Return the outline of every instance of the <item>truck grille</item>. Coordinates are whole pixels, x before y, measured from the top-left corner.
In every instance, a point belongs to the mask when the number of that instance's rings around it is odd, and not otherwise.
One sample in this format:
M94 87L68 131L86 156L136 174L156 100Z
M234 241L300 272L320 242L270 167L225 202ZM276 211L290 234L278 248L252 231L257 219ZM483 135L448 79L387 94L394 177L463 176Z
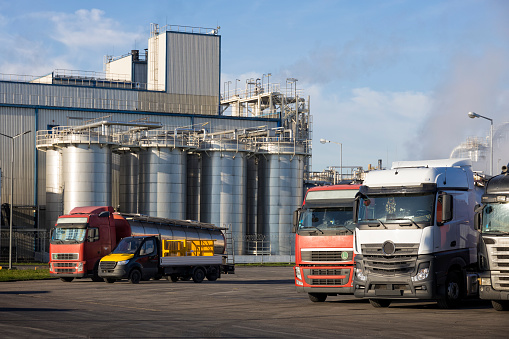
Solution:
M386 275L406 274L414 271L418 252L419 244L394 244L390 242L386 242L383 244L367 244L361 245L362 252L364 257L364 264L365 268L368 272Z
M313 286L342 286L348 284L351 272L351 269L325 269L316 268L312 269L303 269L303 272L306 283ZM338 276L344 276L344 278L338 278ZM321 276L319 277L312 277L314 276Z
M110 270L115 268L116 266L116 262L112 261L101 261L100 264L100 269L105 270Z
M52 260L78 260L79 258L79 254L77 253L53 253L52 256Z
M73 269L76 265L76 263L54 263L53 266L56 267L73 267Z
M487 249L489 258L492 282L493 288L497 290L502 290L509 291L509 238L505 238L493 237L494 244L486 244Z
M301 250L301 255L302 261L309 262L330 262L353 261L353 251L343 251L339 250L335 251L329 251L313 250L311 251Z
M73 268L66 268L68 269L62 268L56 268L55 271L57 273L74 273L75 271L75 269Z

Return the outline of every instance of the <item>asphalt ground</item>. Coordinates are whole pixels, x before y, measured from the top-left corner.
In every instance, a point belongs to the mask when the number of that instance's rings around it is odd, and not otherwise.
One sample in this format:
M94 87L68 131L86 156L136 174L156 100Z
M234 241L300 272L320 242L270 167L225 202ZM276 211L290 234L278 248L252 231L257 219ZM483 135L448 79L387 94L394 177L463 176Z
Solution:
M439 310L435 302L395 302L388 308L374 308L366 301L349 296L329 297L325 303L314 303L309 300L307 294L297 293L293 283L293 272L291 267L237 267L235 275L225 275L215 282L204 281L200 284L189 281L170 282L166 280L144 281L137 285L122 281L111 284L93 282L89 279L76 280L68 284L55 279L38 281L0 282L0 338L282 338L360 338L365 337L398 338L509 338L509 312L499 312L492 309L489 302L478 300L467 301L461 309Z

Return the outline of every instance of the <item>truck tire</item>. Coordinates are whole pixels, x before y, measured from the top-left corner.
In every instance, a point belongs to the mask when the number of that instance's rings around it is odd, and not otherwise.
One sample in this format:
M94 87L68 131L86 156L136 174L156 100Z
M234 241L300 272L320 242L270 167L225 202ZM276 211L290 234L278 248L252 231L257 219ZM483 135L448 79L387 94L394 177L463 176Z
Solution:
M99 265L100 260L98 260L94 266L92 278L91 278L93 282L102 282L105 280L102 278L98 275Z
M196 267L193 271L192 276L193 281L196 283L200 283L204 280L205 276L205 271L204 269L200 267Z
M502 300L498 301L492 300L491 302L494 309L498 311L509 311L509 301Z
M459 273L455 271L450 271L447 276L445 288L445 295L441 298L437 300L439 308L443 309L447 309L456 308L459 306L462 295L462 286L460 277Z
M72 277L61 277L60 280L64 282L71 282L75 279Z
M133 284L138 284L141 280L142 276L140 271L138 269L134 269L130 272L129 277L129 281Z
M213 266L211 266L208 271L206 275L207 280L212 281L216 281L219 277L219 271L217 267Z
M327 296L327 294L321 293L308 293L308 295L309 299L313 302L323 302L326 300Z
M171 280L173 282L177 282L179 278L178 275L174 274L173 274L169 276L169 280Z
M390 306L391 302L391 300L389 299L369 299L370 304L374 307L377 308L386 308Z
M114 283L116 280L117 279L111 278L107 278L105 279L107 283Z

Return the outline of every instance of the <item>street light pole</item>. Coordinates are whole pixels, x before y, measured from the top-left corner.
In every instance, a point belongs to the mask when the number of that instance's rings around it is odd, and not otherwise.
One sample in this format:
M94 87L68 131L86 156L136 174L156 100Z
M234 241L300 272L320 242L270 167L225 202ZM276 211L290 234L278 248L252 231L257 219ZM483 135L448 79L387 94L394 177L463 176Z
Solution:
M12 222L13 218L13 196L14 188L13 190L14 184L14 139L23 135L32 132L29 130L18 134L12 137L4 134L0 132L0 135L11 139L11 182L10 206L9 229L9 270L13 269L12 268L12 248L13 228Z
M320 143L324 144L327 143L332 143L339 144L340 146L340 182L342 182L342 171L343 167L342 162L342 143L332 141L324 139L320 139Z
M493 119L483 116L474 112L470 112L469 111L468 116L473 119L478 118L483 118L490 121L490 154L491 152L490 159L490 175L493 175Z

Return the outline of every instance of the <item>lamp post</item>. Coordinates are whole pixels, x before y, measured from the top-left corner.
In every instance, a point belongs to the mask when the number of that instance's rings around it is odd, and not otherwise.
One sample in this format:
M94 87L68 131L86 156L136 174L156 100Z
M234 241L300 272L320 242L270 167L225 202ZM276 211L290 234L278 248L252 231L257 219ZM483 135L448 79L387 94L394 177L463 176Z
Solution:
M473 119L478 118L483 118L490 121L490 154L491 152L490 159L490 175L493 175L493 119L483 116L474 112L468 112L468 116Z
M343 169L342 162L342 143L331 141L327 140L322 138L321 140L320 138L320 143L324 144L327 143L332 143L339 144L340 146L340 183L342 180L342 167Z
M11 139L11 143L12 147L11 148L12 152L11 159L11 182L10 207L9 228L9 270L13 269L12 268L12 246L13 228L12 224L13 216L13 195L14 189L13 191L14 183L14 139L23 135L30 133L30 130L18 134L14 136L11 136L0 133L3 136Z

